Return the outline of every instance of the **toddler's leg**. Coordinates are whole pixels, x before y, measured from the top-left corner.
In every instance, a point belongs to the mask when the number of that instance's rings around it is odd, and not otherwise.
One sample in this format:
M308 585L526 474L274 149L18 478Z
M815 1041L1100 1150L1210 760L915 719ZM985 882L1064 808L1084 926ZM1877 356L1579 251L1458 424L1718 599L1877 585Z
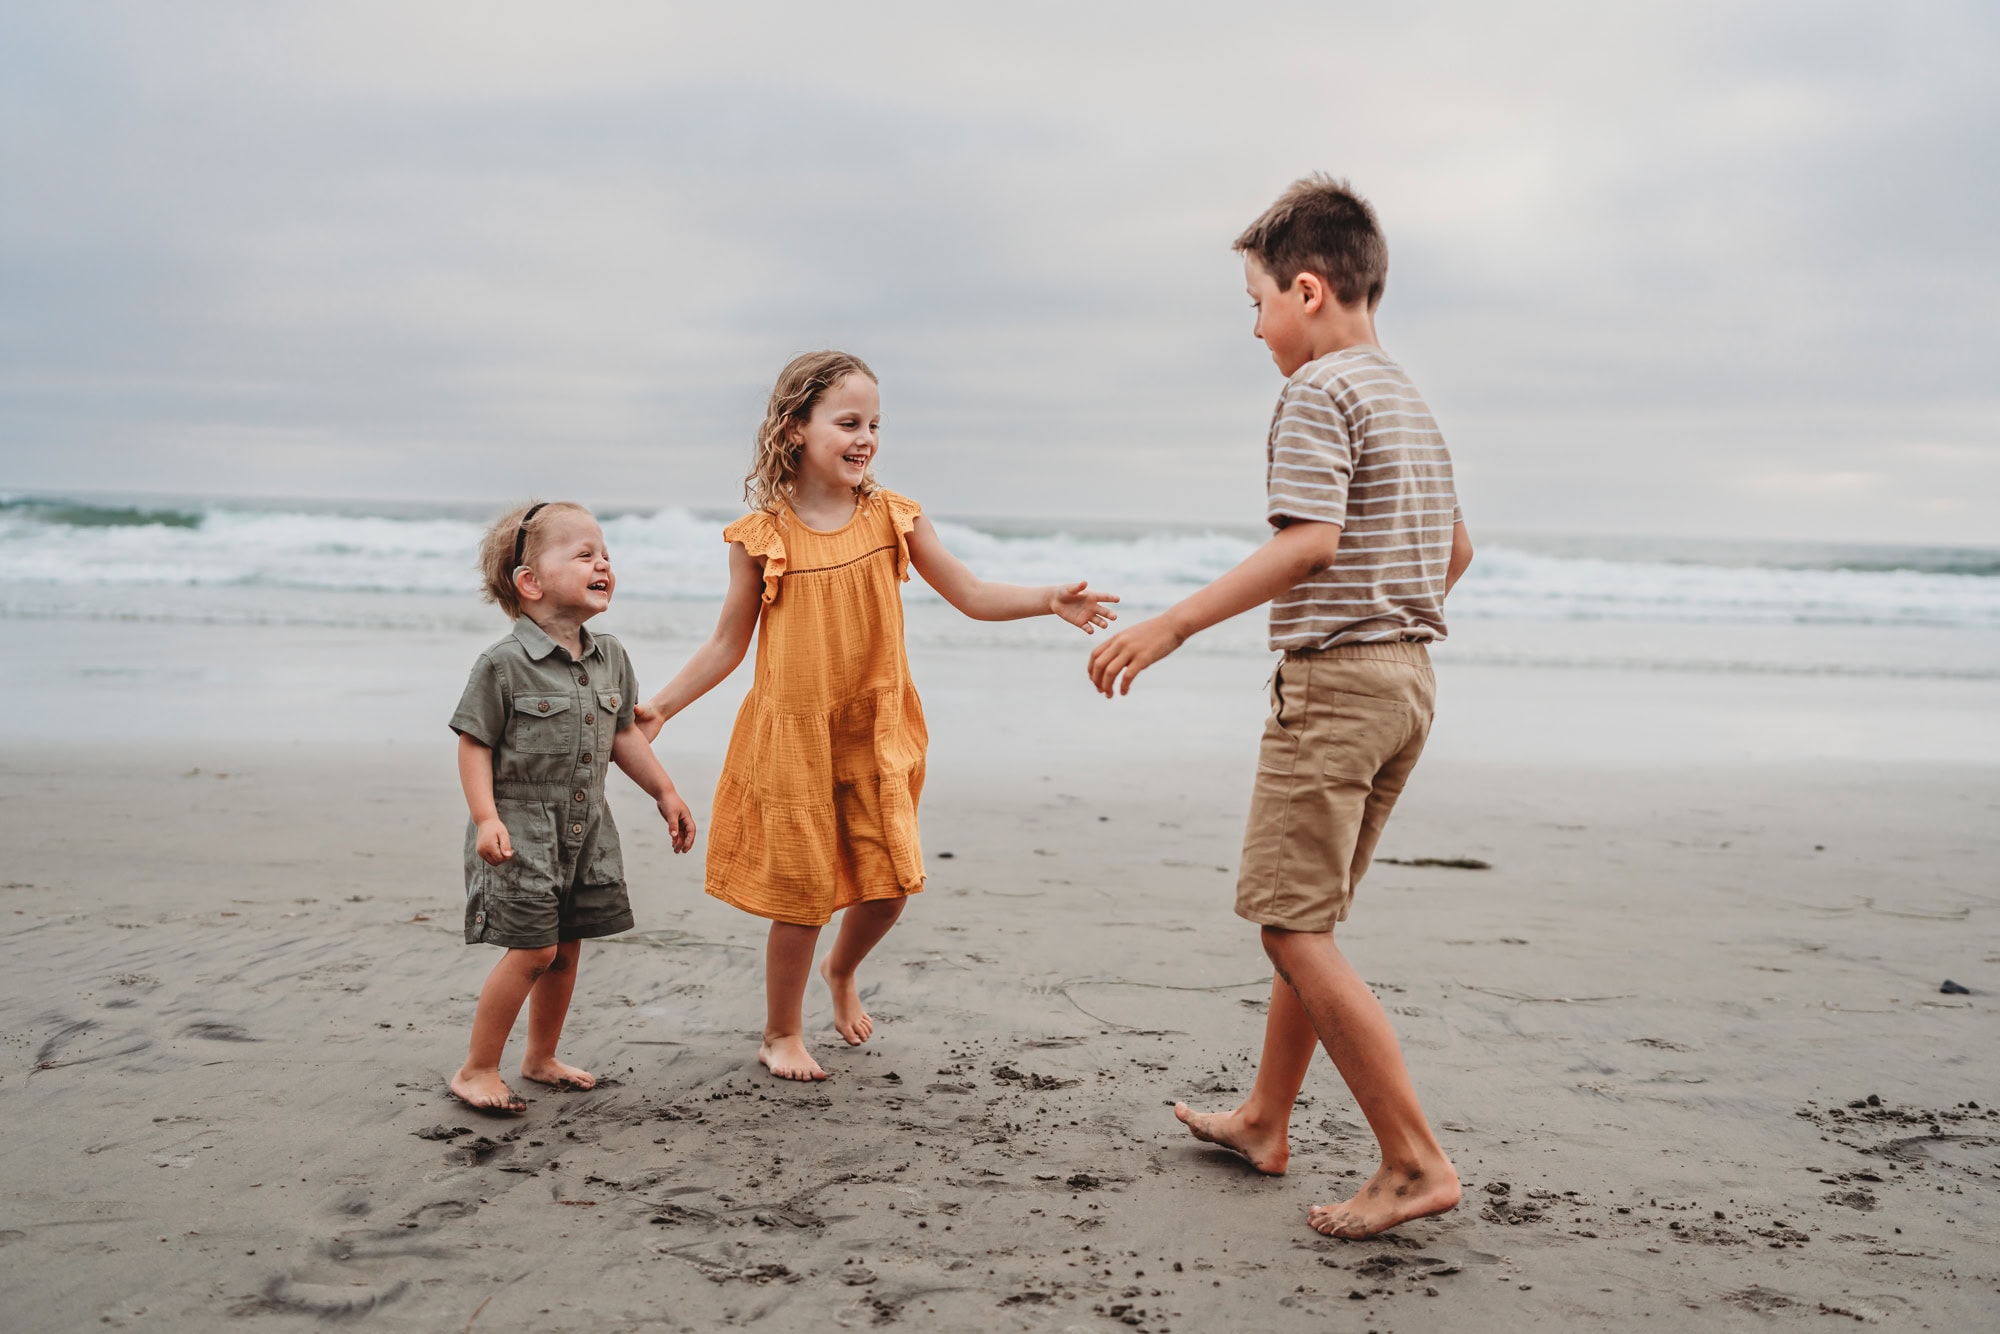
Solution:
M555 1055L573 993L582 941L561 941L548 968L536 982L530 994L528 1036L521 1072L529 1080L566 1088L590 1089L597 1083L594 1074L560 1061Z
M1460 1201L1458 1176L1425 1120L1391 1025L1378 1000L1336 946L1331 932L1290 932L1268 927L1263 930L1266 951L1294 991L1376 1136L1381 1156L1380 1168L1354 1197L1338 1204L1313 1207L1308 1218L1314 1228L1328 1235L1353 1238L1372 1236L1408 1220L1450 1210Z
M528 1105L510 1090L499 1076L498 1065L521 1006L557 955L558 946L537 949L508 949L484 983L477 1003L467 1060L450 1082L450 1092L477 1109L519 1113Z
M1285 1173L1289 1157L1288 1122L1319 1040L1311 1021L1292 986L1280 975L1274 976L1262 1055L1251 1092L1236 1110L1226 1113L1199 1113L1177 1102L1173 1112L1196 1137L1235 1151L1260 1172L1277 1175Z
M820 927L772 922L767 945L767 1022L758 1058L775 1076L798 1080L822 1080L827 1073L810 1054L803 1040L803 1001Z
M866 900L846 908L834 946L820 969L834 1000L834 1027L850 1045L860 1045L872 1035L872 1019L861 1003L855 974L860 964L896 922L907 901L906 895L894 899Z

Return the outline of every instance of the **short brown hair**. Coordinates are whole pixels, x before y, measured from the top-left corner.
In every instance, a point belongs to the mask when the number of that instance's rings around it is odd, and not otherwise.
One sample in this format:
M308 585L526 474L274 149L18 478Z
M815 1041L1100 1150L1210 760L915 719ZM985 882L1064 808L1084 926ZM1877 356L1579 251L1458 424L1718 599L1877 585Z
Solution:
M789 423L808 420L817 402L850 374L859 374L879 383L871 369L858 356L833 349L797 355L781 372L768 400L766 415L758 431L753 465L744 482L744 498L753 510L774 512L789 498L797 472L799 451L787 439ZM860 495L871 495L879 488L870 468L856 489Z
M574 502L542 502L519 505L493 522L482 539L479 554L483 598L500 606L510 619L519 619L523 610L515 576L519 568L531 564L544 548L554 517L566 513L592 514L585 506ZM520 559L516 560L518 542Z
M1300 271L1310 271L1323 279L1343 306L1365 301L1372 311L1379 303L1385 290L1388 265L1387 247L1372 207L1343 181L1317 173L1294 182L1234 243L1233 249L1254 257L1282 291L1289 290Z

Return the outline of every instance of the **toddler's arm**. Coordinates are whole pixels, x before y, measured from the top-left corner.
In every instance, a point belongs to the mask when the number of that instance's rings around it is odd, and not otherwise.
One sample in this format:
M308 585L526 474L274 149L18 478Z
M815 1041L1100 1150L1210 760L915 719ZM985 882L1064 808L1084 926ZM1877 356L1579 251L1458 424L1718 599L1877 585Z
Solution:
M692 847L696 832L695 821L641 729L636 724L620 730L614 737L612 753L613 762L653 799L669 827L672 845L676 853L684 853Z
M974 620L999 621L1054 614L1091 634L1118 618L1108 605L1119 601L1119 597L1090 590L1086 580L1075 584L1037 587L999 583L980 579L944 546L929 517L919 514L909 537L910 560L927 584L956 609Z
M477 828L477 853L489 865L499 865L513 856L509 834L496 809L491 748L462 732L459 736L458 761L462 787L471 817Z
M1342 528L1327 522L1295 521L1282 528L1235 567L1158 616L1143 621L1099 644L1090 655L1088 671L1095 688L1109 699L1116 683L1119 694L1128 693L1137 674L1172 652L1194 634L1270 600L1334 563Z
M748 554L740 541L729 544L730 580L715 630L662 691L635 708L635 724L647 742L656 739L666 722L730 675L741 662L757 625L762 599L762 573L758 560Z

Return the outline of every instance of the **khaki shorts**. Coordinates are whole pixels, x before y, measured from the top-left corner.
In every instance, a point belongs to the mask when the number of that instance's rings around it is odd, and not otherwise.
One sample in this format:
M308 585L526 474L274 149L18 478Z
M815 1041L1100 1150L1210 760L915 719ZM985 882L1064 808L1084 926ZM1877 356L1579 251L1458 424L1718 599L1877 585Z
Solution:
M1390 813L1422 751L1433 717L1435 685L1426 647L1420 642L1348 645L1286 654L1271 680L1272 710L1264 728L1234 910L1248 921L1292 931L1324 933L1346 918L1355 889L1368 867Z

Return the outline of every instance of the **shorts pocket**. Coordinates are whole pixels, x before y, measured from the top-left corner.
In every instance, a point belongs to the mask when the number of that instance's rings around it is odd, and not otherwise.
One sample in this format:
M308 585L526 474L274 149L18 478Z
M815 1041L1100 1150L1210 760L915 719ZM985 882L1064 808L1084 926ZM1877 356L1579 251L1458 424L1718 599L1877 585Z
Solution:
M514 698L512 723L507 732L505 745L519 752L531 754L552 754L568 752L572 747L575 728L572 720L566 716L572 702L566 694L517 694Z
M1321 770L1326 776L1370 781L1402 750L1410 737L1415 716L1409 706L1397 700L1342 692L1332 696Z
M1260 772L1289 774L1294 770L1300 745L1300 728L1303 718L1307 668L1294 667L1294 681L1290 684L1294 698L1288 702L1286 698L1285 662L1281 661L1274 670L1268 683L1270 703L1259 751L1258 768Z

